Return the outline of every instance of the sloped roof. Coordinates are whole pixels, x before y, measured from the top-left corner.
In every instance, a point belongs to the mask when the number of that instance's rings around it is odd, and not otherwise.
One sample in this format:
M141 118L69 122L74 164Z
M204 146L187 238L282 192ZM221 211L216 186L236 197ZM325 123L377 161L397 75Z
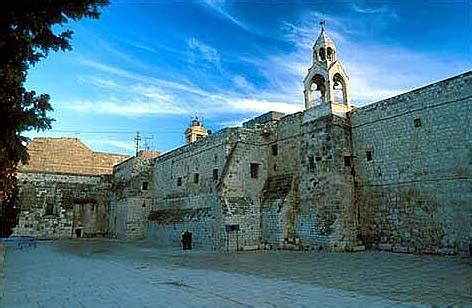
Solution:
M28 164L19 166L19 172L40 172L63 173L97 175L112 174L114 165L128 158L128 155L117 154L97 152L93 151L77 138L57 138L41 137L32 139L27 145L28 151L30 158Z

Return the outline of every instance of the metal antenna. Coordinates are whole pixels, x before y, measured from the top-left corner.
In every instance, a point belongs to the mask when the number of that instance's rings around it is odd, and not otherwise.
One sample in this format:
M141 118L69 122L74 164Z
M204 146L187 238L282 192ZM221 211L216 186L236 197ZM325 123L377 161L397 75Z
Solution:
M138 156L139 149L141 140L140 132L138 131L137 130L135 139L136 145L135 143L136 152L136 156Z

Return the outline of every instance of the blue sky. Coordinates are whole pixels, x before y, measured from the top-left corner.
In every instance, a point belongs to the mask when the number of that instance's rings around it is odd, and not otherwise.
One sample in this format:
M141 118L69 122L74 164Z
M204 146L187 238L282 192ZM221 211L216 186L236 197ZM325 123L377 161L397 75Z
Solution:
M202 118L206 127L214 131L236 125L259 114L272 110L290 113L302 110L304 106L302 81L311 63L311 48L319 33L319 20L325 19L327 32L336 43L338 60L342 62L349 76L353 105L362 106L472 69L472 3L468 1L419 2L415 1L334 2L330 1L203 1L194 2L148 1L130 1L114 1L103 10L99 20L84 20L66 25L75 32L72 41L73 51L52 53L29 71L27 86L41 93L49 93L55 111L51 114L56 120L51 131L32 133L27 136L78 137L94 150L130 154L134 153L134 136L139 129L148 148L164 152L184 144L183 132L195 114Z

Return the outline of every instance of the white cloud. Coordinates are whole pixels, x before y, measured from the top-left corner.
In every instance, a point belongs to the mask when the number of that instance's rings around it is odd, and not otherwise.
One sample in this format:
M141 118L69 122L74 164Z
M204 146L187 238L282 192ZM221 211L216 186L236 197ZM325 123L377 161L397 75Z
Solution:
M399 16L398 15L394 9L385 5L377 7L363 7L357 4L353 4L352 7L355 12L363 14L378 14L383 16L384 17L391 18L395 20L399 20Z
M115 81L108 79L100 77L88 76L79 76L78 79L79 83L86 84L90 84L100 88L111 89L115 89L119 88L118 84Z
M237 87L241 89L249 91L253 91L254 90L254 86L249 82L247 80L244 76L239 75L235 75L232 80Z
M244 30L249 32L253 32L253 29L252 29L245 23L235 17L229 13L225 7L225 1L215 0L206 0L202 2L205 6L209 8L219 16L229 21L240 28Z
M299 23L284 23L282 29L286 30L285 40L294 46L295 50L286 54L270 55L264 58L245 58L244 61L254 64L268 81L268 86L263 91L259 89L261 95L264 94L267 99L289 102L296 104L303 104L303 92L302 81L312 63L312 47L319 33L319 27L312 20L321 19L327 20L327 31L336 43L338 59L346 69L350 79L350 86L353 102L361 105L376 101L402 93L416 87L447 77L443 73L456 74L471 65L448 58L448 62L425 53L421 53L402 47L364 40L360 42L359 35L360 28L355 32L349 28L350 21L316 12L311 12L301 18ZM273 96L278 94L278 98Z
M205 44L202 42L194 38L190 38L187 42L188 46L192 50L198 51L202 58L207 61L219 65L220 61L220 56L217 50L214 48Z
M83 100L73 101L68 104L68 108L78 112L91 112L99 114L107 114L131 117L136 117L162 115L188 114L191 111L184 106L177 106L171 102L159 100L125 100L111 99L109 100Z
M87 138L86 143L88 145L92 145L91 148L95 148L95 146L99 146L102 147L105 145L107 145L117 149L116 152L126 152L127 154L134 153L135 149L133 138L129 138L131 139L127 141L119 140L117 140L106 138L95 139L91 138Z
M246 112L263 113L270 111L277 111L290 114L290 113L294 113L302 110L302 106L283 102L279 102L266 100L262 99L240 98L236 98L234 99L228 99L228 104L233 110L237 110Z
M133 85L129 88L136 93L136 95L141 95L148 98L155 99L159 101L167 102L171 101L174 97L170 94L155 86L151 85L145 85L141 83L135 85Z

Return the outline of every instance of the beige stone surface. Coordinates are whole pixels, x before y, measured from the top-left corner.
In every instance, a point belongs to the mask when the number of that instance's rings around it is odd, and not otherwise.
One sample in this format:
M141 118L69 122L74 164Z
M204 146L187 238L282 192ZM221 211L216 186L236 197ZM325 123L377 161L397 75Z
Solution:
M84 144L78 138L35 138L29 142L27 146L30 157L28 164L19 166L19 172L39 172L62 173L85 174L89 175L112 174L114 165L128 158L128 155L94 152Z

